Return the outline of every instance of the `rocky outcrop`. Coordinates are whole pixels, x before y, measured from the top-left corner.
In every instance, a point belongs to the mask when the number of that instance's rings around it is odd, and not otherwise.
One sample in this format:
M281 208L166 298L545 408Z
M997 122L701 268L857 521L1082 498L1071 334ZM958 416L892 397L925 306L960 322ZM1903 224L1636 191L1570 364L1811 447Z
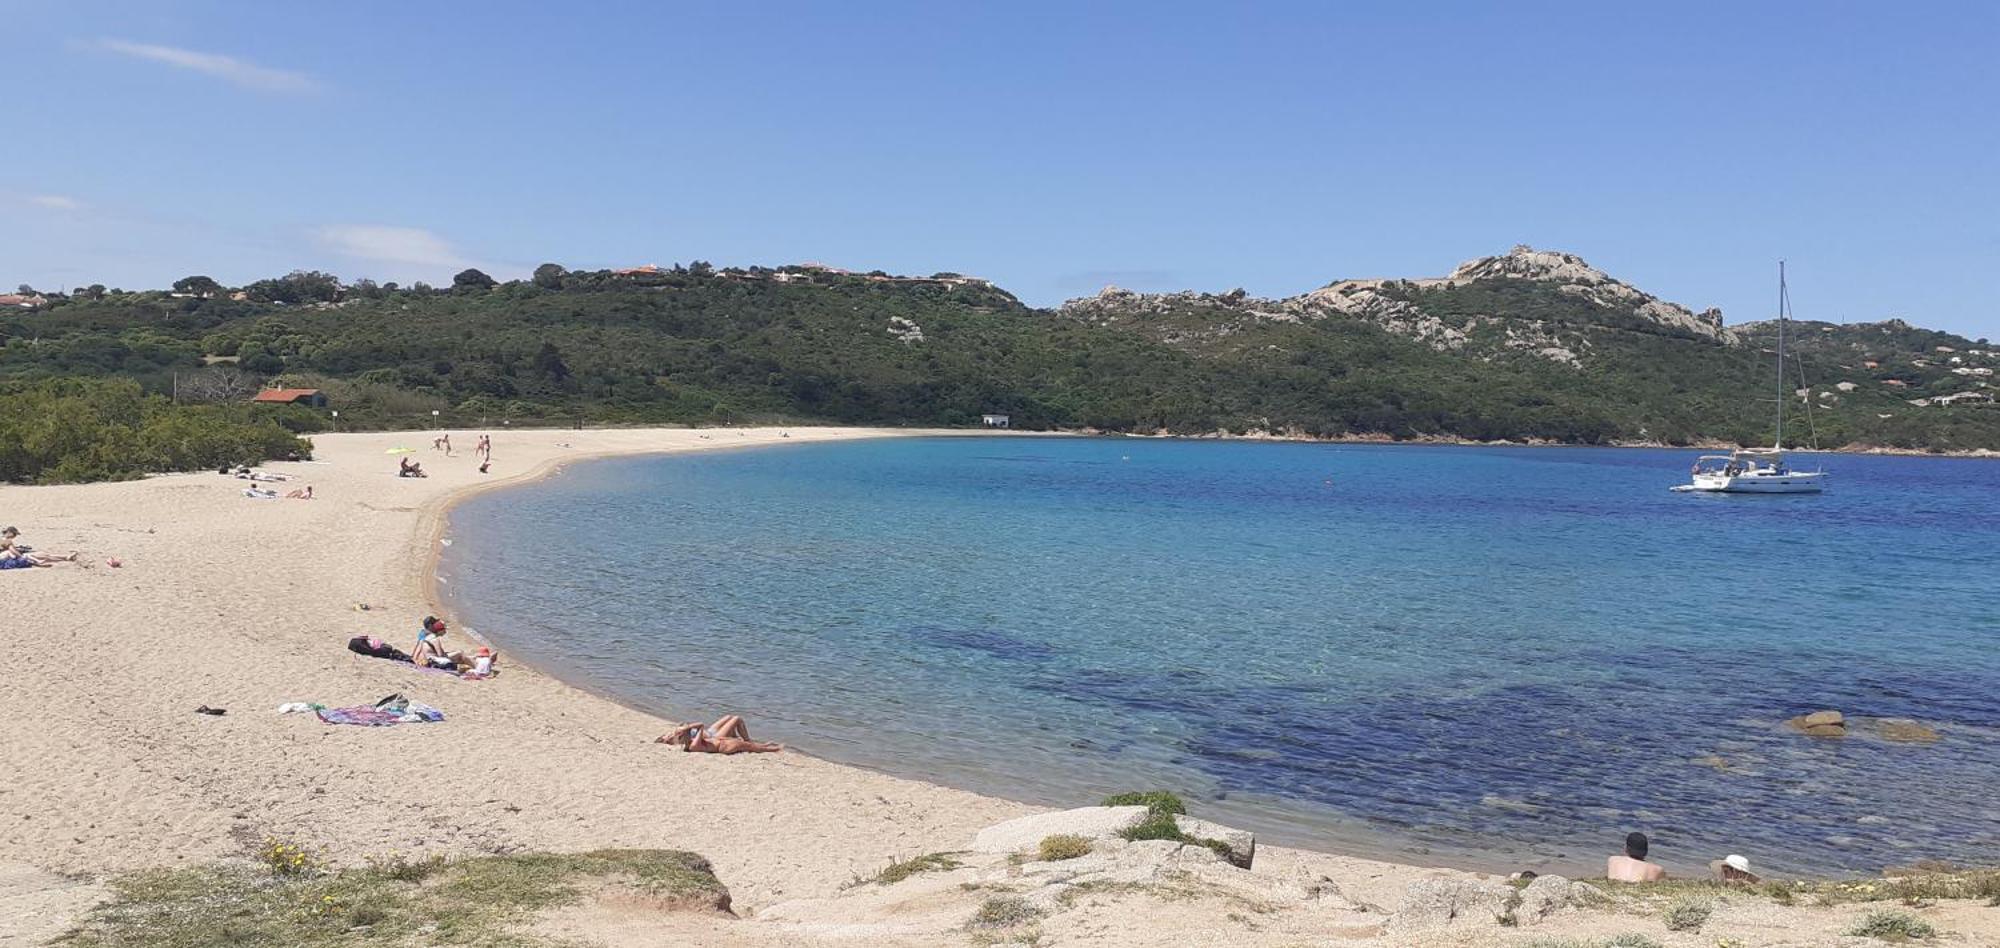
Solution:
M1514 909L1516 925L1534 926L1551 917L1570 910L1599 904L1607 900L1605 894L1594 886L1554 875L1543 875L1535 879L1519 892L1520 902Z
M1253 833L1182 815L1176 818L1176 824L1185 835L1198 840L1219 842L1225 850L1220 853L1227 862L1240 868L1248 869L1252 867L1256 849L1256 841Z
M1507 886L1460 879L1431 878L1417 881L1407 888L1403 902L1387 925L1387 932L1397 935L1436 931L1456 927L1490 927L1496 925L1498 919L1516 907L1517 892Z
M1791 718L1785 722L1788 726L1809 736L1818 737L1844 737L1847 732L1845 719L1841 712L1834 710L1821 710Z
M1197 325L1162 326L1157 335L1168 343L1230 336L1254 321L1306 323L1330 319L1362 320L1444 352L1468 351L1478 342L1481 354L1522 353L1581 368L1592 347L1588 334L1573 327L1496 311L1443 316L1429 311L1420 303L1421 290L1467 286L1488 281L1532 281L1553 285L1559 293L1613 313L1629 314L1667 330L1734 345L1738 335L1723 325L1721 311L1711 308L1697 314L1686 307L1660 299L1613 278L1572 254L1536 249L1522 245L1503 255L1467 260L1443 278L1341 280L1301 295L1277 300L1251 297L1238 288L1222 295L1193 292L1146 294L1109 286L1094 297L1068 301L1059 313L1102 325L1157 324L1172 316L1195 317Z
M1029 815L988 827L977 834L971 847L974 852L1007 854L1034 850L1047 836L1072 835L1094 840L1113 838L1143 821L1149 810L1144 806L1096 806Z

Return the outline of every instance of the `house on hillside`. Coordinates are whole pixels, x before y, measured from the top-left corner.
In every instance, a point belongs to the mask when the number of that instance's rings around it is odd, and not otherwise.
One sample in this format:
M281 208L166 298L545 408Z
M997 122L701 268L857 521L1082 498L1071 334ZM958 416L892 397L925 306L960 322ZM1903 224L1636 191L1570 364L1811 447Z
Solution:
M315 408L326 408L328 404L326 396L318 389L300 388L272 388L260 391L252 398L252 402L272 404L300 404Z
M660 275L665 271L654 263L636 267L620 269L615 269L611 271L614 276L623 276L627 277Z
M1994 403L1994 398L1991 393L1980 391L1966 391L1948 395L1933 397L1930 401L1932 405L1949 405L1961 403Z
M47 299L39 294L0 294L0 307L31 309L38 308L47 304Z
M982 415L982 426L991 429L1005 429L1010 428L1010 416L1006 414L997 414L990 413Z

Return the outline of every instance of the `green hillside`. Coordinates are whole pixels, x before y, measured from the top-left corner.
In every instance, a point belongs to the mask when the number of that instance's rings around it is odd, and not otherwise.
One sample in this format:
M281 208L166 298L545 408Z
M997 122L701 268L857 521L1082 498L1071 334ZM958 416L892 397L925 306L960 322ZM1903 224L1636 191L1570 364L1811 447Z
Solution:
M996 286L950 274L915 280L802 268L716 271L704 264L641 273L538 271L535 279L497 284L470 270L450 289L341 284L328 274L299 273L232 291L192 277L174 291L122 292L94 288L0 317L0 384L98 377L122 378L184 402L241 402L264 383L323 388L345 427L425 427L436 410L449 424L814 422L970 426L986 411L1012 414L1016 427L1188 433L1267 431L1298 434L1606 442L1768 442L1775 396L1767 326L1725 330L1713 314L1694 315L1604 277L1574 258L1517 248L1516 255L1475 261L1444 280L1354 282L1283 301L1232 295L1109 293L1052 310L1030 309ZM1910 400L1988 388L1991 378L1952 370L2000 365L1985 344L1895 323L1848 327L1794 324L1808 396L1795 410L1798 441L1940 449L2000 448L2000 408L1987 404L1913 405ZM331 423L323 414L289 410L293 429Z

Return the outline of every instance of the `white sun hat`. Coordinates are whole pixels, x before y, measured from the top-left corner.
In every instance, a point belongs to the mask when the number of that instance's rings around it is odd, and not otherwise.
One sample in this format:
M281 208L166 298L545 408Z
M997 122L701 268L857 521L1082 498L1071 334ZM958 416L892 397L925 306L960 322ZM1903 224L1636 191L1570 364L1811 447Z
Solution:
M1739 872L1748 873L1752 870L1750 862L1744 855L1732 854L1725 857L1723 864Z

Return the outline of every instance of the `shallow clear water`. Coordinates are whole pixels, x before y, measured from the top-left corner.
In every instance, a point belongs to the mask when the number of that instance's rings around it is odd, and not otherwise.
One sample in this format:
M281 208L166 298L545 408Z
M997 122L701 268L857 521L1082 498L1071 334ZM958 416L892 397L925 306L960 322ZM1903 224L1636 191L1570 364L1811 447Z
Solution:
M825 757L1032 801L1075 806L1120 789L1170 787L1200 800L1200 811L1286 842L1491 865L1592 866L1630 829L1646 830L1669 865L1692 866L1734 851L1779 871L1870 870L1923 857L1987 860L2000 837L2000 463L1950 459L1828 456L1834 487L1823 496L1742 497L1671 494L1695 452L1548 448L1444 448L1097 439L945 438L840 443L578 464L545 483L477 497L455 511L445 571L454 607L476 628L535 665L672 718L745 713L756 733ZM1932 746L1802 738L1780 727L1782 718L1821 707L1937 722L1946 739Z

